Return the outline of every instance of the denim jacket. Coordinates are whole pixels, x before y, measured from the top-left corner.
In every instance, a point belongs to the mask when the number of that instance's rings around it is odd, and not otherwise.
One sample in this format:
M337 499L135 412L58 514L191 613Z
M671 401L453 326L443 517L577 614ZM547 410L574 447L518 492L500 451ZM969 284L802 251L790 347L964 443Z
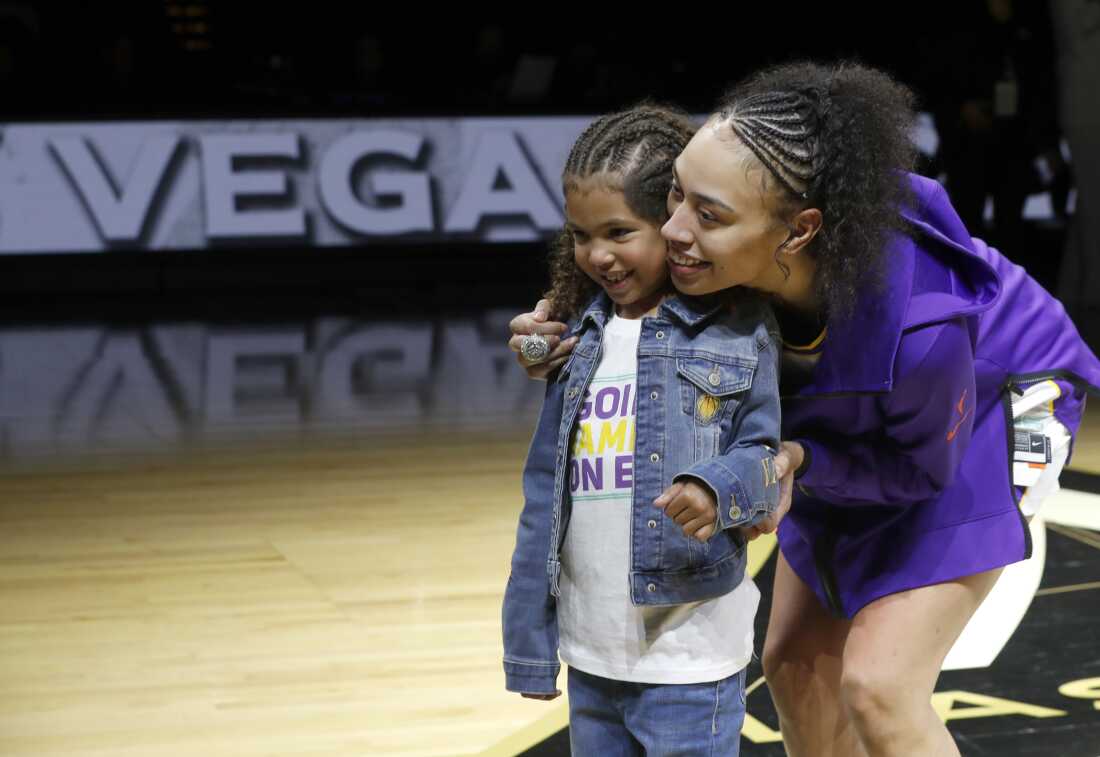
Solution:
M635 605L667 605L706 600L731 592L743 580L746 544L737 527L754 524L777 508L779 488L772 460L779 444L780 410L778 387L779 331L769 307L747 291L733 303L677 295L664 300L656 314L643 319L638 347L636 436L631 531L630 599ZM544 401L523 472L524 503L503 606L504 663L507 690L530 693L553 693L559 668L556 611L561 550L572 510L567 485L570 444L579 409L600 361L604 327L613 312L610 300L602 291L565 335L580 337L567 363L547 380ZM680 526L651 504L669 485L687 477L708 488L716 499L720 529L705 544L684 535Z

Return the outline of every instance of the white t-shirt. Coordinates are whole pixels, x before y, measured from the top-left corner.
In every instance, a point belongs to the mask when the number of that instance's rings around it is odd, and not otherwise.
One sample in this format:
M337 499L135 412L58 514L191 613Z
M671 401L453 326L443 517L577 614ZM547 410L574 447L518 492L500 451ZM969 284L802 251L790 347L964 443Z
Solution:
M605 329L602 357L584 401L572 442L568 480L573 509L563 548L558 609L561 661L592 675L623 681L668 684L699 683L723 679L746 667L752 655L754 619L760 594L749 575L734 591L712 600L660 607L636 607L631 603L629 590L630 538L635 433L637 349L642 321L613 317ZM662 492L644 492L641 501L648 504ZM668 517L654 507L654 518Z

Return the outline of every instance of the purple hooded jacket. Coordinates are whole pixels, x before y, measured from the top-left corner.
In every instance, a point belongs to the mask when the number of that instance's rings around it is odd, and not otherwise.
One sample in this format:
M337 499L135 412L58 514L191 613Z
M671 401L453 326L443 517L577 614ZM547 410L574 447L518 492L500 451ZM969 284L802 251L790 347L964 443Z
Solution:
M809 459L798 479L791 511L778 530L781 550L794 570L834 612L850 618L869 602L886 595L981 572L1027 558L1031 551L1029 531L1017 505L1020 493L1011 481L1012 429L1009 391L1037 380L1055 378L1063 391L1054 413L1073 435L1078 429L1086 393L1100 387L1100 364L1081 339L1060 303L1022 270L978 239L971 239L938 182L911 175L915 211L903 211L911 236L897 236L889 247L884 288L862 295L851 320L831 324L810 384L783 400L783 438L802 442Z

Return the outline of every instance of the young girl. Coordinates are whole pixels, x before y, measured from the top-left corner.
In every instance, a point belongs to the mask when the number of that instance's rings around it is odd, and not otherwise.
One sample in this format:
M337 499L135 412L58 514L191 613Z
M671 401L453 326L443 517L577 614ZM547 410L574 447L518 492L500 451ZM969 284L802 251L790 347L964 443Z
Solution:
M644 106L598 119L577 139L563 174L567 224L554 255L552 297L575 342L571 360L550 378L523 476L525 498L503 611L506 688L534 698L554 699L559 656L569 667L571 746L574 754L737 754L744 711L744 671L751 655L758 590L745 575L745 540L738 530L774 513L779 491L772 460L779 436L778 353L775 322L766 306L750 293L704 298L675 296L670 290L662 234L672 163L695 131L686 117L663 108Z

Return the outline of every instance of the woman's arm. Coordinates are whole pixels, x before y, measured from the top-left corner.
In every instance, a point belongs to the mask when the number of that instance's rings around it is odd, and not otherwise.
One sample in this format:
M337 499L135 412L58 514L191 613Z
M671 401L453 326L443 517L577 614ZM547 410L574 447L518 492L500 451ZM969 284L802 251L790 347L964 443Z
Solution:
M952 481L970 441L976 404L973 353L970 334L965 321L960 319L905 334L895 365L894 388L881 399L885 422L882 436L874 438L854 438L809 433L796 439L806 454L804 469L796 482L814 496L835 504L909 504L924 501L941 493Z

